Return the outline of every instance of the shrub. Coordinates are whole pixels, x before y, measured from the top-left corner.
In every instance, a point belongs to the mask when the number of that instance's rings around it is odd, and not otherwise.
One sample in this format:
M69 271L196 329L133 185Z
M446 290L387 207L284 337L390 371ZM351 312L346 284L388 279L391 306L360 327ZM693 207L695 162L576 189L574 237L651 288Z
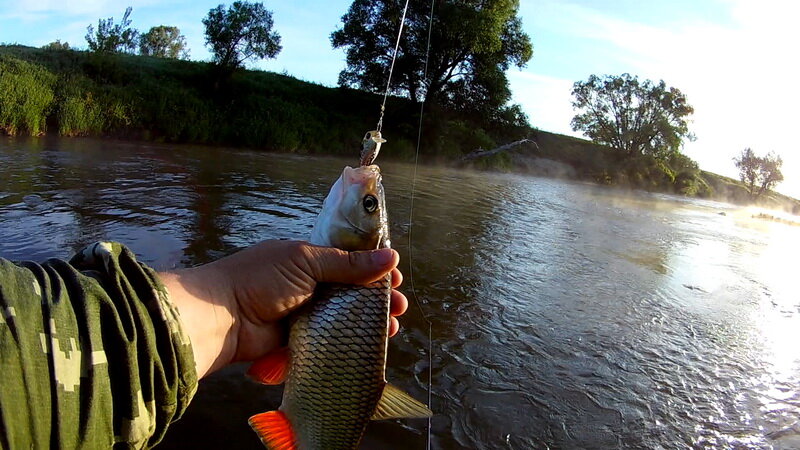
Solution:
M68 96L61 101L58 106L57 118L59 130L59 134L63 136L82 136L102 133L104 122L103 112L90 91L82 95L72 95Z
M487 150L496 147L495 141L482 129L464 121L456 120L452 120L446 126L445 131L442 135L438 143L438 155L448 158L455 158L480 148Z
M24 134L37 135L43 134L46 128L46 119L53 105L54 95L52 87L56 77L42 67L11 57L0 55L0 131L10 135Z

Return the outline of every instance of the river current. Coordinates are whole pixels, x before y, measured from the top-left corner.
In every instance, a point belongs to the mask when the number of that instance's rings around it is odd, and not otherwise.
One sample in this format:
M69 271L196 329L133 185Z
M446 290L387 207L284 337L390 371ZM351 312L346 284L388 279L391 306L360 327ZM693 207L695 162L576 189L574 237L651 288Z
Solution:
M422 312L413 303L401 320L401 332L390 342L388 380L424 400L432 360L432 447L441 449L518 448L800 448L800 298L796 287L800 249L800 227L754 219L752 211L727 204L637 192L627 192L557 180L419 166L411 224L409 219L413 165L381 161L394 245L400 251L406 282L402 289L412 299L411 284L432 327L432 342ZM145 262L160 270L206 263L263 239L306 239L329 186L351 160L232 150L80 139L4 139L0 141L0 256L13 260L67 257L83 245L100 239L124 242ZM185 417L171 428L161 448L262 448L245 421L250 415L278 407L281 388L260 386L242 377L243 366L232 366L204 380ZM374 423L368 429L363 448L425 448L426 421L405 420Z

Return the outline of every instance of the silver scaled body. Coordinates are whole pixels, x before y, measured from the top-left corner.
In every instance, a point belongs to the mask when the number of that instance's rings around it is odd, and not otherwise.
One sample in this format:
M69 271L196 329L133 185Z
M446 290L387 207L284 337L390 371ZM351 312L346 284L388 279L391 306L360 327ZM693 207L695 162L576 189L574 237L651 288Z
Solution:
M298 449L353 449L357 447L380 398L385 382L386 353L388 334L390 280L388 276L366 287L358 287L342 285L324 285L320 287L316 301L312 302L296 316L290 330L289 347L292 355L289 376L286 382L282 409L292 423L298 425L295 429Z

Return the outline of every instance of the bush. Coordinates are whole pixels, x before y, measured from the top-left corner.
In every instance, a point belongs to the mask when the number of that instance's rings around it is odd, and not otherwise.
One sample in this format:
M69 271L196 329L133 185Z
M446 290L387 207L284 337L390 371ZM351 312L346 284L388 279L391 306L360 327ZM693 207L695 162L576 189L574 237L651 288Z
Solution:
M463 155L475 150L480 149L488 150L496 147L495 141L482 129L468 122L459 120L451 120L445 126L445 130L438 143L437 155L447 158L459 158Z
M102 109L95 100L91 92L80 95L71 95L65 98L58 106L57 118L59 130L59 134L63 136L81 136L97 134L103 132L104 118Z
M46 119L52 108L54 99L53 85L55 81L55 76L42 67L11 57L0 55L0 131L10 135L24 134L37 135L43 134L46 129Z

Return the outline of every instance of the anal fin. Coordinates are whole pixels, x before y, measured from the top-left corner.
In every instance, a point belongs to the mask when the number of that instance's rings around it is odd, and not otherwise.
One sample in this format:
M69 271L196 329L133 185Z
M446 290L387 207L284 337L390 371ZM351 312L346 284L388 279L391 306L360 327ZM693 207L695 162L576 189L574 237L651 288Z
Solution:
M399 418L425 418L430 417L434 414L427 406L413 398L408 394L396 387L387 383L384 388L381 398L373 415L371 420L379 420Z
M294 434L289 421L284 413L280 411L270 411L252 416L248 421L251 427L259 436L263 444L268 448L272 450L296 450L297 446Z
M284 347L271 352L254 362L247 371L247 375L254 380L267 385L277 385L283 383L288 373L290 353L288 347Z

